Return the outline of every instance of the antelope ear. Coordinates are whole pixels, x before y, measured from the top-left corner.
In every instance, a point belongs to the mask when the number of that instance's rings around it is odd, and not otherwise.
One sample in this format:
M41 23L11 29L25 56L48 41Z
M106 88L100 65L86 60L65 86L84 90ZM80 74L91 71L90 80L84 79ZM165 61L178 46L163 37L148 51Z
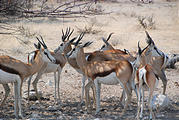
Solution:
M39 50L41 49L41 46L39 42L37 43L39 44L36 44L34 43L35 48Z

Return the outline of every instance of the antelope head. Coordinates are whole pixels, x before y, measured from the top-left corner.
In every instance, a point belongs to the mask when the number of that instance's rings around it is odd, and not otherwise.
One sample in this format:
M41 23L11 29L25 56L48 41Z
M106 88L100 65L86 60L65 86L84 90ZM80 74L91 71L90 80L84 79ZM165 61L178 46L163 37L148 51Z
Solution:
M92 42L88 42L83 45L79 44L84 35L84 31L83 33L81 33L76 42L74 45L76 46L66 55L67 57L76 58L78 51L82 48L89 46Z
M163 56L164 53L156 47L155 43L154 42L151 37L147 31L145 31L146 35L146 42L150 47L151 50L152 48L152 56L154 57Z
M34 45L40 52L42 56L42 58L45 62L49 62L56 63L56 59L52 56L45 43L42 37L43 36L39 36L41 37L41 41L38 37L36 37L38 41L38 44L34 44ZM44 49L41 48L41 44L42 45Z
M53 51L56 53L58 52L63 53L64 52L65 53L69 53L67 52L71 51L72 48L71 45L73 42L72 43L69 39L72 34L74 30L74 28L71 32L70 28L67 28L65 34L62 28L62 39L61 37L62 41L62 42L58 48ZM74 41L76 38L71 39Z
M152 57L152 52L154 48L149 45L146 45L148 46L143 49L143 50L140 48L139 41L138 44L138 50L137 57L135 61L134 66L136 68L142 67L149 63L151 61Z

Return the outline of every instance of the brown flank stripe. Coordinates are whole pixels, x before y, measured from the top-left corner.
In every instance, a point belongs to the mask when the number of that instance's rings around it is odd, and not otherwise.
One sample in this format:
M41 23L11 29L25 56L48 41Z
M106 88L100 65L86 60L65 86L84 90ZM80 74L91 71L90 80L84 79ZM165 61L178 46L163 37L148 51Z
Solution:
M0 69L4 71L9 73L14 74L20 75L20 73L14 69L12 68L10 68L4 65L0 64Z
M108 75L113 72L115 72L115 69L111 69L110 71L106 71L99 73L95 74L94 77L94 78L99 77L104 77Z

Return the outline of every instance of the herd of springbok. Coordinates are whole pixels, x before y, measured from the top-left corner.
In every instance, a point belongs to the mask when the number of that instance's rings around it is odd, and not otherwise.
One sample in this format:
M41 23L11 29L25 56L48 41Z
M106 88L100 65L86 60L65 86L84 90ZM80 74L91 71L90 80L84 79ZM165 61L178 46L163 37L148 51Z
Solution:
M96 115L100 110L100 94L101 84L111 85L115 85L120 84L123 89L122 95L120 100L124 106L124 108L121 114L122 116L130 105L132 94L133 89L137 97L137 102L138 106L136 118L138 119L142 118L143 111L144 107L144 88L148 88L149 93L148 99L149 117L151 120L154 116L152 110L152 101L154 89L156 88L159 78L162 80L163 86L163 95L166 91L167 79L165 73L165 68L169 59L167 55L157 48L154 42L150 36L147 31L145 31L146 37L147 46L143 49L140 48L139 41L137 45L138 49L137 53L134 57L129 51L125 50L115 49L108 41L111 37L113 33L110 34L107 39L102 38L104 45L98 50L93 52L87 53L84 52L84 47L88 46L93 42L88 42L83 45L81 41L85 34L86 33L82 33L77 37L70 39L70 37L74 31L69 28L67 28L65 32L62 29L62 42L58 48L53 51L49 51L42 37L40 35L41 41L37 36L38 44L33 44L37 50L31 52L28 56L28 63L21 62L21 61L6 55L0 56L0 82L3 86L5 91L5 97L1 103L1 107L4 104L9 94L10 90L8 83L14 83L14 93L15 95L14 110L16 118L20 117L24 118L22 112L21 101L22 93L22 86L24 81L29 77L28 84L28 98L29 96L30 87L32 76L37 73L36 79L32 83L38 99L41 104L40 99L38 92L37 85L38 81L44 73L54 72L55 94L55 101L60 100L60 95L59 88L60 78L61 72L67 62L79 73L83 75L82 80L82 86L81 103L83 103L83 99L85 94L85 105L88 112L92 112L92 105L89 93L91 87L92 88L93 94L93 102L96 109ZM88 79L88 83L85 84L86 79Z

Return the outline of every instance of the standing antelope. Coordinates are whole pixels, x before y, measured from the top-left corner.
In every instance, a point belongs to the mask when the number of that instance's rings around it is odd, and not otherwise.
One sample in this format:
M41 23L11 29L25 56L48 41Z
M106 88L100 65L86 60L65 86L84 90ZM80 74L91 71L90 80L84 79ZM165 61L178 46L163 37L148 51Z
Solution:
M149 64L153 67L153 70L156 75L162 80L163 86L163 93L164 95L166 91L167 81L166 75L165 73L165 69L169 60L169 57L167 55L157 48L154 42L150 36L147 31L145 31L147 36L147 37L146 41L149 45L151 40L152 41L154 46L154 49L156 54L154 54L153 53L152 58Z
M27 63L29 64L20 61L9 56L0 56L0 83L2 84L6 84L7 87L8 85L8 83L14 83L14 87L15 101L14 108L15 116L18 117L18 115L22 117L23 118L21 106L21 93L23 81L28 77L34 74L45 64L44 61L49 62L49 61L54 62L55 62L54 56L53 58L48 50L48 49L43 40L42 41L42 42L37 38L39 42L38 45L34 44L35 46L39 51L36 52L34 61L31 64ZM41 45L45 48L44 49L42 52Z
M40 98L38 94L37 85L38 81L42 75L42 74L47 73L49 73L54 72L54 76L55 90L55 100L57 100L56 93L58 94L58 100L60 100L60 95L59 88L60 78L61 72L67 61L65 57L60 50L57 50L61 48L59 47L63 47L63 43L55 50L53 51L55 52L50 52L52 56L56 59L56 63L54 63L48 62L47 66L44 66L43 69L45 70L40 70L37 75L35 79L32 84L33 84L34 90L35 88L36 95L40 103ZM67 28L65 35L62 29L62 41L65 42L65 40L69 38L73 32L73 31L74 30L70 31L70 28ZM29 97L30 85L32 77L33 76L31 76L28 81L28 99ZM32 58L28 60L29 62L33 61L34 58L32 54L31 56L31 54L37 51L33 51L28 57ZM65 52L69 52L71 50L71 46L67 46L69 47L65 48ZM56 72L58 72L58 76L56 81L56 79ZM74 39L76 39L75 37Z
M92 43L88 42L82 46L78 46L78 44L84 34L82 33L77 41L77 42L74 49L69 53L67 55L68 58L72 57L73 59L75 56L76 60L76 61L79 66L81 71L90 79L91 79L85 87L86 105L88 111L90 111L88 106L89 94L89 90L95 83L96 91L96 112L97 114L100 110L100 90L101 84L116 85L120 83L127 95L127 101L124 107L122 114L126 111L128 104L130 104L130 100L132 95L131 93L132 87L133 72L133 68L131 64L126 60L119 60L97 61L87 61L85 58L85 54L83 48L90 45Z
M121 50L116 50L112 49L114 50L108 49L110 50L101 51L97 51L90 53L85 53L85 57L87 60L88 61L102 61L106 60L104 61L113 60L123 60L127 59L127 60L131 61L135 58L125 52ZM84 71L81 71L79 66L78 65L76 61L76 58L74 57L69 57L71 58L67 58L68 63L79 73L83 75L82 82L82 88L81 103L83 102L84 90L85 83L86 77L83 72ZM65 56L68 52L64 50L70 47L71 49L71 41L69 41L69 37L65 42L60 45L58 49L56 49L56 51L60 51L62 52L64 51ZM102 37L103 41L107 41L104 43L108 43L107 42L110 38L112 34L112 32L108 37L107 39L103 38Z
M149 119L152 119L153 114L152 107L152 101L154 89L157 87L158 83L158 77L155 76L158 76L154 73L153 68L151 65L147 64L146 59L151 59L151 56L146 56L141 53L145 52L145 49L141 50L140 46L139 48L139 42L138 44L138 53L137 58L134 65L135 68L138 68L137 73L136 71L137 75L136 73L137 80L136 84L138 93L138 106L137 115L137 119L142 118L143 111L144 107L144 87L147 87L149 89L148 106L150 114ZM142 98L142 105L141 102L141 96Z
M146 35L147 36L146 41L148 45L148 48L147 46L142 54L146 56L148 55L150 51L152 51L151 54L151 59L146 60L146 62L144 62L152 66L153 70L153 71L157 77L161 79L163 84L163 94L165 94L166 90L167 83L167 79L165 73L165 68L169 59L167 55L157 48L154 42L150 36L147 31L145 31ZM124 100L123 96L122 94L120 101ZM148 49L150 48L151 50Z

